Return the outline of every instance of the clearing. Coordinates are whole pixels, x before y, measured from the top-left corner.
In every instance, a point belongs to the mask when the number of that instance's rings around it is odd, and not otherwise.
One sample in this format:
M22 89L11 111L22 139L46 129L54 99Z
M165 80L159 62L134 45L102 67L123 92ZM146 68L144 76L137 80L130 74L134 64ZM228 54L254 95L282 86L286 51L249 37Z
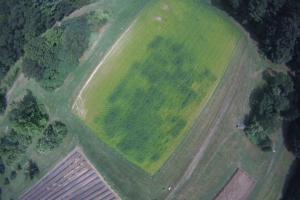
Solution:
M205 4L195 4L193 0L183 1L160 0L151 2L143 11L131 27L126 31L100 63L80 92L73 106L74 110L101 139L122 154L127 159L152 175L159 170L189 131L199 113L205 106L224 74L235 51L241 35L238 29Z

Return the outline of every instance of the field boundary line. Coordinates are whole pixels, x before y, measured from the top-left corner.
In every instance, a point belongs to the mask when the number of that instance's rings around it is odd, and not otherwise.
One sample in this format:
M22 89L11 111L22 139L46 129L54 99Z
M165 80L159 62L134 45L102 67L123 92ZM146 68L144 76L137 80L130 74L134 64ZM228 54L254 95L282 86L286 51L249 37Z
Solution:
M116 41L110 49L106 54L101 60L100 62L93 71L83 86L80 90L72 106L72 110L74 111L74 109L77 105L78 108L77 102L79 98L81 98L83 92L87 87L88 85L94 77L95 75L102 66L103 64L109 57L117 48L120 42L124 39L127 34L131 29L136 22L138 18L138 16L131 24L121 35Z
M119 196L111 186L111 185L107 183L109 182L105 180L105 179L95 167L88 158L84 152L81 147L77 146L76 146L74 150L75 151L79 152L85 159L87 162L93 169L100 178L106 185L106 188L107 186L114 195L115 193L115 196L119 199L117 200L121 200L120 196Z

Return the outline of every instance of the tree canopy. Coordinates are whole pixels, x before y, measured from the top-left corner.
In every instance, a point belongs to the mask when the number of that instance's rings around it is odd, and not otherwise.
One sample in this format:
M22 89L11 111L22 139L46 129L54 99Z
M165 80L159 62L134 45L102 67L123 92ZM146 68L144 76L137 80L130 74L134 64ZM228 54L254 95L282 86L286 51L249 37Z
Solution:
M87 21L85 17L75 19L53 28L49 30L42 36L37 37L29 42L25 45L25 57L23 63L23 71L26 76L34 79L40 83L45 89L52 90L62 85L68 73L76 67L79 63L79 59L88 45L88 39L89 29Z
M48 122L49 117L44 106L45 105L40 104L33 95L31 91L27 91L26 95L23 98L23 99L18 102L14 102L12 105L12 109L9 113L9 120L13 123L14 127L17 131L24 132L33 133L38 132L44 128Z
M270 60L276 63L285 63L290 62L293 56L297 38L300 38L300 2L296 0L247 0L243 1L239 0L219 0L224 9L236 18L244 27L248 29L253 37L258 40L261 49Z
M67 134L68 131L66 125L63 123L59 121L55 121L51 123L50 123L46 129L44 130L43 135L38 141L37 146L37 150L41 152L47 152L52 150L60 145Z
M29 162L27 164L26 170L26 174L31 180L35 178L39 173L40 171L38 165L33 160L29 160Z
M55 24L55 22L61 19L66 15L67 15L80 6L90 1L87 0L29 0L25 1L19 0L0 0L0 74L0 79L3 78L11 66L22 56L24 51L23 49L24 45L35 37L40 35Z
M256 144L263 150L271 150L272 144L270 136L276 129L278 129L281 123L284 118L285 113L290 110L290 101L289 97L294 91L293 87L293 83L290 77L286 74L280 73L273 71L267 71L264 78L266 82L261 88L257 88L252 94L250 100L250 104L251 110L245 121L246 127L245 132L252 142Z
M0 90L0 114L3 114L5 112L7 105L6 93L5 90L1 89L3 90Z
M10 164L16 160L21 154L25 153L26 150L31 143L32 142L32 138L30 135L16 132L15 130L11 130L0 139L0 152L4 159L5 159L6 163Z

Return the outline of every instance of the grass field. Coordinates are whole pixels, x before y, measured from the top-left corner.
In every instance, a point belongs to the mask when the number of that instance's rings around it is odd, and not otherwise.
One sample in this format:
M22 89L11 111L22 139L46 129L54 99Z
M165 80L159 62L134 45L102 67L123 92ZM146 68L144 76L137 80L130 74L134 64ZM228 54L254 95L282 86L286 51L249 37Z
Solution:
M130 161L139 166L150 174L154 174L165 162L190 129L196 117L206 103L221 79L231 59L241 35L239 31L230 23L203 4L196 3L192 0L184 1L159 0L153 2L146 7L130 29L119 43L117 48L109 55L81 95L84 104L83 108L85 114L81 116L90 128L105 142L119 151Z

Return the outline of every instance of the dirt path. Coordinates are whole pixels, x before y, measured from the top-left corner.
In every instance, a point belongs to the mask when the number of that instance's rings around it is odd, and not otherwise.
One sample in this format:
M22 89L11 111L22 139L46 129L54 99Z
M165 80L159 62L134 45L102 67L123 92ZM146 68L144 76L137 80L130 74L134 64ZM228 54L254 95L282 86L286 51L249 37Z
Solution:
M26 80L26 79L23 74L22 72L20 75L19 73L19 75L14 82L11 88L7 91L6 96L8 102L10 101L11 97L12 94L16 87L17 89L19 85L23 84Z
M63 21L65 21L75 18L79 17L83 15L91 12L97 9L98 9L98 4L100 3L96 2L95 3L89 4L82 7L74 11L67 16L64 17L61 21L57 21L54 26L60 26Z
M96 39L97 40L94 40L90 46L83 54L79 60L80 60L80 64L81 63L89 59L92 54L95 50L100 41L101 41L103 34L107 28L109 26L105 25L103 27L99 29Z
M76 112L77 111L79 111L79 115L81 113L85 113L83 105L85 104L81 103L85 101L84 100L82 97L82 94L84 90L85 90L92 79L93 79L97 72L102 66L105 61L115 52L121 44L121 42L126 36L129 33L136 21L135 19L130 26L126 29L114 44L106 54L101 60L100 62L93 71L81 89L78 94L72 106L72 110Z
M242 63L246 54L244 52L240 61L235 70L233 70L235 73L232 81L229 88L225 93L225 97L224 97L222 102L219 106L220 109L217 115L208 126L210 126L209 129L209 133L199 148L196 154L184 173L166 199L174 199L174 195L178 189L186 183L191 177L197 166L204 156L207 149L211 142L213 137L214 137L217 130L218 130L219 126L228 110L232 104L232 101L239 86L240 78L239 73L243 67Z

